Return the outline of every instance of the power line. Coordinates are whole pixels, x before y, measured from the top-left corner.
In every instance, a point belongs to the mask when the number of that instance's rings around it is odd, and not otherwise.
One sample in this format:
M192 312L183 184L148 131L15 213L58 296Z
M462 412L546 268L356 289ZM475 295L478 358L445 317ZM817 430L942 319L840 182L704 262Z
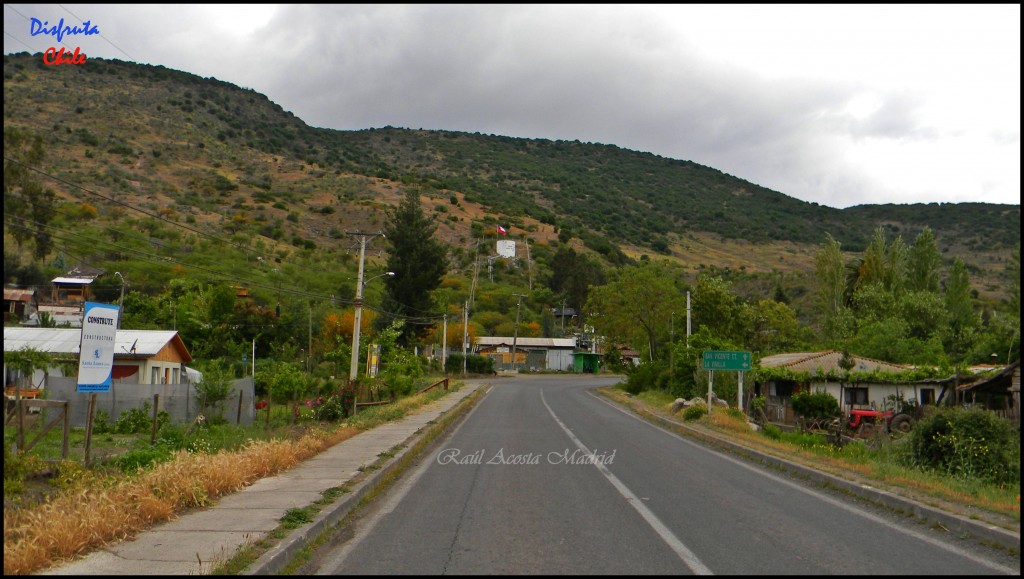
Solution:
M135 58L131 56L103 35L101 30L98 35L105 41L123 54L127 57L134 62L136 62ZM84 23L84 20L79 17L66 8L64 5L60 4L58 6L73 16L79 21Z
M157 214L152 213L87 188L76 184L21 162L15 159L5 156L5 161L11 162L44 176L57 182L103 199L110 202L143 214L147 216L158 220L187 230L202 236L236 247L245 251L253 251L255 249L240 245L229 240L223 239L163 217Z

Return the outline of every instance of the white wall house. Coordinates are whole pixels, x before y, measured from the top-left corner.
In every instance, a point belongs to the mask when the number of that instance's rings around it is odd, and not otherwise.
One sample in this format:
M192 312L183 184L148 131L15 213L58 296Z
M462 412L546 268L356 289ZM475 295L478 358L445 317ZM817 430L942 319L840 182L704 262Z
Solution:
M115 383L126 384L176 384L188 382L184 366L193 359L176 331L137 330L117 330L113 366L113 378ZM73 364L57 365L45 371L38 371L31 379L31 387L42 387L45 376L58 377L66 375L62 367L70 366L76 373L82 329L15 327L4 328L4 352L13 352L29 347L42 352L53 354L57 358ZM15 377L14 372L5 366L5 382L11 382Z

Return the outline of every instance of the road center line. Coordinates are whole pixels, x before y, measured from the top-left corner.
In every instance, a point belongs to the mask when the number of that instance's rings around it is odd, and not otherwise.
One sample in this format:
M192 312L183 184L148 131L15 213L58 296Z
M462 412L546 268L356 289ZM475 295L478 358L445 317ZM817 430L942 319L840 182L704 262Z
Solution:
M649 510L633 492L607 469L607 467L598 460L593 460L592 463L618 491L660 537L696 575L712 575L713 573L667 528L653 512ZM547 403L543 393L543 389L539 389L541 398L548 411L559 426L580 450L590 455L595 454L585 446L558 417Z

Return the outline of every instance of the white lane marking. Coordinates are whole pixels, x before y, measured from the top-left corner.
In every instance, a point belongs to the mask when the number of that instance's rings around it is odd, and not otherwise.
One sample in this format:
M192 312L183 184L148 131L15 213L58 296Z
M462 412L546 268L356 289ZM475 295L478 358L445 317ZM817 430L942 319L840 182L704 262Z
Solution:
M593 397L631 418L689 445L722 458L750 471L811 496L851 513L887 527L946 551L998 572L1011 575L1019 575L1019 569L1001 565L984 559L942 541L890 522L876 515L857 509L829 496L764 471L739 459L734 458L685 438L673 432L661 428L650 422L598 395L588 392Z
M644 505L641 499L607 469L605 465L599 460L590 461L618 491L660 537L696 575L712 575L711 570L704 565L695 554L686 547L657 516ZM572 432L558 417L547 403L543 393L543 389L539 389L542 401L554 420L580 450L590 455L594 455Z

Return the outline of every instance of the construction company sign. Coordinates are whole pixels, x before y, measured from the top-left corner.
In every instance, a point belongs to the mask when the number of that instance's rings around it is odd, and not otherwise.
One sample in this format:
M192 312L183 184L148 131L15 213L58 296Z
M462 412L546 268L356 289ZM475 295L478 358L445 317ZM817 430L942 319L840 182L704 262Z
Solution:
M118 306L90 302L86 302L82 327L77 392L91 393L110 392L112 381L113 358L116 339L119 311Z

